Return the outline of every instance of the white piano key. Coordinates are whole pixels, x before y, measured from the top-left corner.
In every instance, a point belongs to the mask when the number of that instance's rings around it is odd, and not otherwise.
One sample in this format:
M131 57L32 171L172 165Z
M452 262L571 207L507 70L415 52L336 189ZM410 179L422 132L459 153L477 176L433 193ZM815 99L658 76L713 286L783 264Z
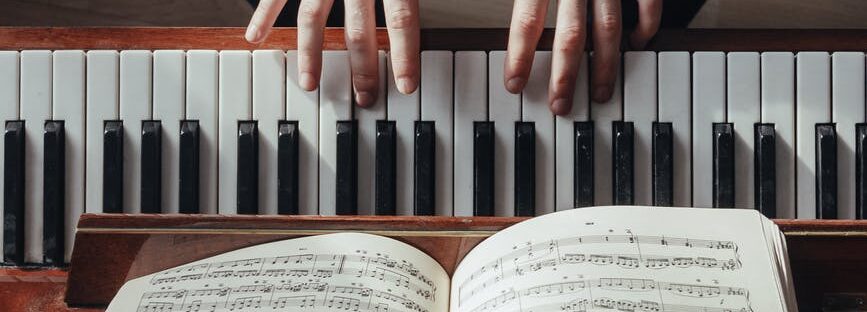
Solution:
M514 184L515 174L514 170L515 148L515 122L521 121L521 95L512 94L505 89L504 80L504 71L505 51L490 51L488 61L488 76L489 120L494 122L495 136L495 164L494 168L495 176L494 200L495 216L514 216Z
M735 133L735 208L755 208L754 143L754 124L760 122L761 118L760 107L760 67L759 54L755 52L732 52L727 55L727 121L733 124Z
M830 59L827 52L799 52L796 59L796 79L797 83L796 100L796 130L797 168L796 172L797 184L797 219L814 219L816 215L816 205L815 138L815 125L819 123L830 122L831 105L830 100Z
M42 262L43 206L43 131L44 121L51 119L52 71L52 51L40 50L21 51L20 58L20 118L25 121L25 156L26 160L25 177L25 262L32 263Z
M314 215L319 214L318 196L319 186L318 176L319 146L319 90L307 91L302 89L298 82L297 51L287 51L286 58L286 83L286 96L287 100L286 107L286 115L288 120L297 120L300 134L299 143L299 214L306 215Z
M189 50L187 54L186 83L186 103L185 118L189 120L199 120L199 188L199 208L201 214L214 214L218 212L218 86L219 57L216 50Z
M86 79L85 64L85 52L80 50L71 51L55 51L53 57L53 65L52 120L64 120L65 142L65 218L64 222L65 234L65 262L70 260L75 230L80 214L84 212L85 180L85 135L84 131L85 113L85 83Z
M119 59L117 51L88 51L86 65L86 120L87 124L86 135L86 159L90 165L86 166L86 213L101 213L103 209L103 143L104 121L119 119L118 95L119 91Z
M218 165L219 171L218 201L220 214L237 214L237 187L238 121L251 119L251 99L252 95L251 84L252 79L251 66L251 55L249 51L221 51L219 63L219 157Z
M692 206L692 160L691 95L691 57L689 52L659 52L658 57L658 114L660 122L671 122L673 131L673 202L674 206L687 207Z
M723 52L694 52L693 57L693 66L692 85L693 89L692 128L693 149L692 154L693 176L693 207L713 207L712 194L713 176L712 171L713 157L712 124L716 122L725 122L725 86L726 57Z
M840 219L855 219L855 123L865 122L865 57L863 52L837 52L832 55L832 106L832 120L836 123L838 139L837 144L837 169L838 206Z
M657 56L655 52L641 51L643 52L625 52L624 57L624 121L633 122L634 132L634 200L636 205L652 205L652 125L657 119Z
M277 152L277 129L278 120L284 119L285 115L285 60L285 55L283 51L275 50L255 50L252 55L253 78L252 83L252 109L253 119L258 121L259 137L259 200L260 214L277 214Z
M435 121L436 149L435 153L436 189L435 214L439 216L453 216L453 96L453 53L449 51L423 51L421 55L421 120Z
M397 134L396 163L396 195L397 215L413 215L414 204L413 200L414 172L413 162L414 150L414 123L419 119L420 111L420 99L418 90L408 95L401 94L396 87L390 56L389 55L388 68L388 95L387 99L388 107L387 113L388 119L394 121Z
M19 119L19 70L20 64L19 53L16 51L0 51L0 122L5 126L6 121ZM3 171L5 155L5 144L0 144L0 176L6 175ZM4 179L0 179L0 190L5 189L4 183ZM0 231L0 242L3 242L3 231Z
M613 184L612 177L613 173L612 166L613 130L612 122L622 120L623 116L622 85L622 72L619 68L613 91L612 96L607 102L602 103L592 102L590 111L594 125L594 200L596 205L611 205L613 202Z
M548 94L548 88L550 79L551 51L539 51L535 54L528 82L522 94L522 120L526 122L534 122L535 132L535 212L537 216L553 212L555 207L555 149L555 136L554 117L549 107Z
M127 50L120 53L120 103L119 110L120 118L123 122L124 134L124 173L123 200L125 213L139 213L141 204L140 192L141 188L141 145L142 121L152 119L152 53L148 51Z
M776 199L777 217L787 219L795 218L796 205L795 200L795 124L795 72L794 55L790 52L766 52L761 54L761 114L763 123L773 123L775 128L775 137Z
M376 121L386 119L386 101L387 95L386 84L387 57L385 51L379 51L378 56L379 82L378 95L376 100L372 107L355 109L355 116L358 121L358 160L357 164L358 174L358 215L373 215L375 211L375 190L376 186L375 177L376 125Z
M351 76L348 51L324 51L323 56L322 78L320 86L320 104L319 108L320 118L319 131L320 135L319 174L319 201L320 205L319 214L324 215L336 215L336 129L337 121L352 119L352 93Z
M161 206L164 213L179 213L179 159L180 121L184 119L185 103L185 78L186 56L185 52L180 50L158 50L153 53L153 119L161 121L162 134L161 138L162 166L161 180L162 192Z
M455 53L454 58L454 154L454 216L472 216L474 212L473 153L474 121L487 121L488 112L487 105L487 54L482 51L461 51Z
M588 56L585 52L582 58L577 77L572 109L568 115L562 116L555 116L556 134L556 140L555 144L556 152L556 162L555 166L556 176L556 211L574 208L574 122L579 121L587 121L589 117L589 95Z

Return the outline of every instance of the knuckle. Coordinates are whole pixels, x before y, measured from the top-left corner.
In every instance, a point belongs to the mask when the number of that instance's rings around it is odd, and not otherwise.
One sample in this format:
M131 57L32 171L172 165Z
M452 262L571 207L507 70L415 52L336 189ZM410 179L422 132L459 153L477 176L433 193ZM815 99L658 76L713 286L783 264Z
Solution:
M570 26L557 30L555 36L557 40L555 44L555 49L560 52L572 53L576 53L580 44L586 40L586 32L584 28L579 26Z
M598 23L599 31L605 34L615 34L620 32L621 28L621 22L619 16L615 14L611 13L607 13L600 15Z
M540 17L532 12L523 12L518 15L519 20L517 22L518 29L517 30L525 34L530 34L536 31L541 28L542 21Z
M310 1L301 1L303 2L299 5L298 12L297 22L299 26L304 27L314 27L317 23L319 19L319 7L315 4Z
M366 33L363 29L357 28L346 28L345 38L347 43L351 45L355 45L364 43L367 37Z
M404 30L412 28L415 22L414 15L410 9L404 7L394 10L389 14L388 21L391 28L398 30Z

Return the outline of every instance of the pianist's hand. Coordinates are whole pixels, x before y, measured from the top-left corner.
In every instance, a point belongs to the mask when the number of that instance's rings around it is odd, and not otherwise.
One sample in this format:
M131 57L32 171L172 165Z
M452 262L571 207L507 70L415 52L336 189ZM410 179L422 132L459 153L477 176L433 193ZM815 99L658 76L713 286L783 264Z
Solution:
M567 114L571 109L573 93L578 70L585 44L587 10L592 8L594 18L592 22L593 40L595 55L592 61L591 96L595 102L604 102L611 97L620 60L619 55L620 40L622 31L621 14L621 0L560 0L557 15L549 88L549 107L556 114ZM516 0L514 6L505 67L505 86L510 92L519 93L525 86L531 69L535 49L543 28L549 0ZM639 12L639 21L635 31L630 38L630 46L640 50L652 37L659 27L662 10L662 0L638 0Z
M347 49L350 53L350 59L355 96L358 105L364 107L372 105L377 97L379 79L385 79L378 76L378 48L376 40L374 2L369 0L345 0L345 24ZM391 48L391 60L398 90L403 93L411 93L417 89L419 70L419 37L418 0L384 0L384 7ZM298 12L298 74L300 87L309 91L315 90L319 82L321 67L323 32L330 9L334 0L301 0ZM252 17L245 36L247 40L253 43L262 42L266 37L287 0L261 0Z

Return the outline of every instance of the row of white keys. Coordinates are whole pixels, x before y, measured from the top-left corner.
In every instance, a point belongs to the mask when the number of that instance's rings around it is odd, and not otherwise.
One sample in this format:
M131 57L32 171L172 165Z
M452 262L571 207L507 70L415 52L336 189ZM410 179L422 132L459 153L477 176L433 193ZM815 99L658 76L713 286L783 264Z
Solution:
M385 51L378 51L378 62L379 82L377 96L375 103L371 107L363 108L356 108L355 112L355 116L358 126L358 158L357 162L358 178L357 188L358 204L358 215L373 215L375 211L376 180L375 175L376 127L377 121L386 119L386 100L387 96L386 85L387 85L385 72L387 68L387 57Z
M5 130L5 122L19 119L19 76L20 60L19 53L14 51L0 51L0 120ZM0 171L5 176L4 168L5 154L5 144L0 144ZM5 190L4 179L0 179L0 190ZM4 242L4 231L0 231L0 242ZM3 220L6 220L4 215Z
M761 54L761 122L766 123L773 123L775 130L776 205L778 218L795 218L795 130L794 126L795 118L795 89L794 55L789 52L766 52Z
M686 207L692 206L692 164L691 91L691 56L689 52L659 52L658 57L658 121L663 122L672 122L673 141L673 206Z
M74 232L79 216L84 210L85 178L84 174L85 162L85 141L84 137L85 107L85 55L83 51L76 50L54 52L53 61L52 119L64 121L65 141L65 177L64 246L65 261L69 261L71 254L74 238Z
M87 122L86 137L86 159L90 165L86 167L86 200L85 205L87 213L103 213L103 157L104 153L103 142L104 122L108 120L119 120L118 98L119 92L119 57L117 51L87 51L86 70L87 74L86 83L86 118Z
M120 52L120 94L119 117L123 121L124 135L123 145L124 157L124 171L123 200L125 213L139 213L141 204L140 192L141 188L141 143L142 121L152 119L152 53L148 51L129 50Z
M480 51L461 51L455 53L454 58L454 194L454 216L474 216L474 166L473 162L474 154L474 121L487 121L488 112L487 99L487 65L487 53Z
M352 119L352 102L351 74L349 64L349 56L347 51L325 51L323 55L323 63L322 70L324 74L320 83L319 130L319 215L336 215L336 166L337 158L336 133L337 122Z
M693 176L693 206L697 207L708 208L713 206L712 195L713 176L712 171L713 154L712 123L725 121L725 83L726 57L723 52L695 52L693 56L692 95L692 136L693 142L692 146Z
M220 214L237 214L237 173L238 121L251 120L251 99L252 95L251 84L252 79L251 66L251 55L249 51L221 51L219 61L219 131L218 136L219 142L218 163L219 177L218 202Z
M200 213L207 214L214 214L218 212L218 144L219 123L218 116L219 54L214 50L192 50L187 52L186 79L186 119L199 121L199 144L200 148L199 161L199 205Z
M513 94L506 90L503 81L504 73L505 51L490 51L488 61L488 75L489 121L494 122L495 136L495 159L494 169L495 175L494 179L495 183L494 196L495 216L514 216L514 184L515 174L514 170L515 128L515 123L521 119L521 96Z
M618 67L612 95L610 99L603 103L593 102L590 110L592 119L594 122L594 160L595 164L594 177L594 200L596 205L611 205L613 202L613 190L612 169L613 129L613 121L619 121L623 119L622 80L622 71Z
M319 89L312 91L303 90L299 85L298 76L298 62L297 51L287 51L286 58L286 115L288 120L298 120L299 143L299 213L305 215L313 215L318 214L318 200L319 184L318 180L319 152Z
M400 93L396 86L390 57L389 56L387 81L388 85L388 95L387 99L388 107L387 115L389 120L395 121L397 134L396 163L396 194L397 215L412 215L414 210L414 191L413 193L414 177L413 157L414 153L414 123L420 116L420 90L407 95Z
M533 122L535 131L535 215L542 215L554 211L555 205L555 174L554 170L555 164L555 133L554 118L549 107L548 95L551 63L551 52L547 51L535 52L532 66L527 84L522 94L522 120L526 122ZM494 81L491 83L503 83L500 81Z
M796 135L797 161L796 175L797 181L797 219L816 219L816 170L815 127L817 123L826 123L831 121L830 114L830 58L828 52L799 52L796 58L796 79L797 83L796 104Z
M556 189L555 210L559 211L574 208L574 148L574 123L578 121L587 121L589 117L589 97L588 56L584 52L579 67L571 111L567 115L554 117L555 121L555 136L556 140L555 149L555 183Z
M856 150L855 141L855 123L865 122L865 55L861 52L837 52L832 55L832 88L831 92L832 104L832 121L836 123L837 141L837 184L839 215L839 219L855 219L855 174L856 170L855 163Z
M421 120L428 121L434 121L434 125L436 141L435 154L435 214L441 216L453 216L453 210L453 125L453 53L449 51L423 51L421 55Z
M26 161L25 176L25 246L25 262L32 263L38 263L42 261L43 207L43 137L42 137L44 122L51 118L52 70L52 51L41 50L21 51L20 60L20 118L25 121L25 157Z
M179 144L180 122L184 119L185 109L185 92L186 86L185 82L186 52L179 50L158 50L153 53L153 119L161 121L161 127L164 134L161 138L161 178L162 192L161 207L163 213L179 213Z
M257 50L252 53L252 116L258 123L259 136L258 201L260 209L259 214L277 214L277 169L278 165L277 156L277 136L278 120L283 120L285 113L285 67L285 53L278 50Z
M624 120L633 123L634 131L634 175L634 205L652 205L652 123L657 120L657 56L655 52L625 52L624 57Z
M755 180L754 173L754 124L760 122L761 117L760 110L760 76L761 72L759 54L755 52L732 52L727 54L727 121L733 123L735 139L735 208L755 208L754 195L754 184Z

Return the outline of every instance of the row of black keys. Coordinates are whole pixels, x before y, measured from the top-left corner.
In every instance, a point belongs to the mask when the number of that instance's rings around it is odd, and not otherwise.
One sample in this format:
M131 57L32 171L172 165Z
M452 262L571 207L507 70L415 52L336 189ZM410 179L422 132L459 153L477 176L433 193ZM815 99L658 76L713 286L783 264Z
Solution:
M63 121L46 121L44 129L44 250L46 263L63 263L64 222L65 142ZM4 258L13 263L20 263L24 253L24 184L25 166L24 121L7 121L5 135ZM435 201L435 122L418 120L415 125L414 164L414 214L433 215ZM380 121L376 123L375 190L375 214L392 216L396 211L396 130L394 121ZM336 213L343 215L357 214L357 122L340 120L337 124ZM238 127L238 145L237 210L239 214L258 214L258 128L255 121L240 121ZM278 127L278 213L298 214L299 134L296 121L281 121ZM494 122L474 122L474 215L494 216ZM535 215L535 131L533 122L517 122L515 130L515 216ZM817 218L836 218L836 132L833 124L817 124L816 128ZM142 125L141 176L141 212L146 213L161 213L161 125L159 121L144 121ZM734 128L731 123L713 124L713 206L718 207L734 207L735 194ZM755 206L765 215L775 218L775 132L772 124L755 124ZM123 125L121 121L105 121L104 133L103 212L123 213ZM180 129L180 213L199 213L199 130L197 121L182 121ZM614 121L613 128L612 164L613 204L624 205L634 204L633 123ZM575 208L594 204L594 122L574 122L574 160L573 187ZM652 150L652 196L654 205L669 206L673 205L673 148L671 123L653 123ZM867 210L867 182L867 159L862 151L867 137L867 125L860 123L857 127L857 214L859 219Z

